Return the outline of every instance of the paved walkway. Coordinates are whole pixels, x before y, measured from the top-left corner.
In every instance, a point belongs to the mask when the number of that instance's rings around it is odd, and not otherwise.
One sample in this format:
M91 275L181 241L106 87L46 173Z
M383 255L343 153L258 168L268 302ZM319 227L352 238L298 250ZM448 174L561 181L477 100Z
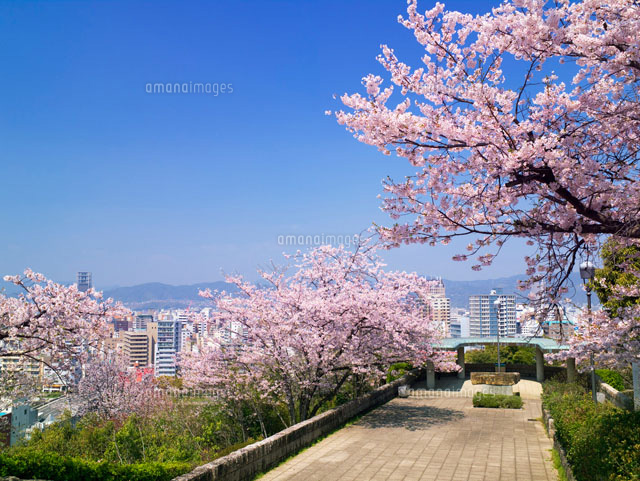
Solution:
M539 400L527 400L522 410L473 408L471 398L455 398L434 397L402 399L397 398L366 415L359 422L340 430L266 474L261 481L362 481L367 480L482 481L543 481L556 480L556 472L551 463L550 450L552 446L539 419L541 415Z

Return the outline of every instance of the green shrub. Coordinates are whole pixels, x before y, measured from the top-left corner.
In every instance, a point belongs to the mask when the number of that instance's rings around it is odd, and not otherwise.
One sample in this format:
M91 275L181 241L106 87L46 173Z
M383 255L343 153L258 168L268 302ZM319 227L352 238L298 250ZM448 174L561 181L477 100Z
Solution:
M619 409L609 403L601 404L594 404L589 393L583 388L575 384L564 384L556 382L546 382L543 389L543 402L554 421L558 440L565 449L574 474L578 481L604 480L615 481L640 481L640 412L630 412Z
M218 452L249 438L256 438L261 435L260 425L242 405L237 406L238 418L247 420L244 426L239 424L221 404L194 402L187 400L175 401L169 408L148 416L132 414L123 419L103 420L94 414L89 414L75 422L67 415L42 431L34 429L31 438L8 450L13 454L27 454L38 456L42 453L54 453L66 458L75 458L91 461L103 461L121 464L184 462L194 464L203 464L212 460ZM270 432L282 430L281 423L275 413L270 417L266 412L261 420Z
M32 478L46 479L52 481L166 481L189 471L193 466L188 463L145 463L126 465L82 460L77 458L63 457L54 453L40 453L36 456L28 453L14 454L0 453L0 476L16 476L23 479Z
M609 385L615 389L622 392L625 388L625 383L623 378L620 373L612 370L604 369L599 369L595 372L600 378L603 382Z
M535 348L527 346L501 346L501 363L512 364L518 364L535 365ZM465 363L471 363L490 364L497 363L497 346L493 345L489 345L481 349L474 349L470 350L465 353Z
M497 362L497 354L495 354L489 349L473 349L465 352L465 363L480 364L486 364L493 363Z
M510 395L490 394L486 394L478 392L473 397L473 406L476 407L499 408L519 409L524 405L520 396Z
M397 362L399 363L392 364L389 368L387 372L387 383L392 382L400 378L413 369L412 365L406 362Z

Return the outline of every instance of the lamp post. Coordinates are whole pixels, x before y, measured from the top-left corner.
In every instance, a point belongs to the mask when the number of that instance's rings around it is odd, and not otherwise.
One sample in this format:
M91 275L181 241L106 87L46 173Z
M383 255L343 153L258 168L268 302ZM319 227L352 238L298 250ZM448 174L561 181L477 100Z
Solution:
M595 278L595 268L594 264L588 261L586 261L580 264L580 275L586 288L587 298L587 303L589 318L589 324L591 325L592 321L591 314L591 294L592 290L590 282ZM591 377L592 391L592 396L594 403L597 403L596 380L594 357L593 351L591 351L590 356Z
M494 307L496 308L497 328L497 359L498 367L497 372L501 372L500 345L500 317L501 303L501 299L499 298L494 301Z

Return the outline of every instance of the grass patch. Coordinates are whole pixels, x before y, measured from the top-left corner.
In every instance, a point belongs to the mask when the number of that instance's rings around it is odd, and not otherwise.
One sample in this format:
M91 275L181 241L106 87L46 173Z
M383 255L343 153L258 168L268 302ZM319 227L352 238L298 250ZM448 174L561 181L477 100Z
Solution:
M568 481L567 475L563 465L562 464L558 451L554 448L555 449L551 449L552 460L554 467L558 473L558 481Z
M490 394L486 394L478 392L473 397L473 406L476 407L497 408L518 409L522 408L523 402L520 396L510 395Z
M61 397L66 394L65 393L59 392L50 392L52 393L47 393L42 396L44 398L49 399L53 399Z

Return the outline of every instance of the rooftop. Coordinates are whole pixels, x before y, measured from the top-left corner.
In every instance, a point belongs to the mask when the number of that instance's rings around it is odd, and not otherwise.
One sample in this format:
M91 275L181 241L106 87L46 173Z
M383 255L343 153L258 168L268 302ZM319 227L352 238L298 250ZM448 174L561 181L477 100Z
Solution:
M500 345L518 345L538 347L544 352L550 352L563 350L567 350L568 346L559 344L556 340L547 338L512 338L500 337ZM454 350L460 347L479 345L483 345L498 344L497 338L493 337L469 337L465 338L445 338L434 344L434 348L442 350Z

